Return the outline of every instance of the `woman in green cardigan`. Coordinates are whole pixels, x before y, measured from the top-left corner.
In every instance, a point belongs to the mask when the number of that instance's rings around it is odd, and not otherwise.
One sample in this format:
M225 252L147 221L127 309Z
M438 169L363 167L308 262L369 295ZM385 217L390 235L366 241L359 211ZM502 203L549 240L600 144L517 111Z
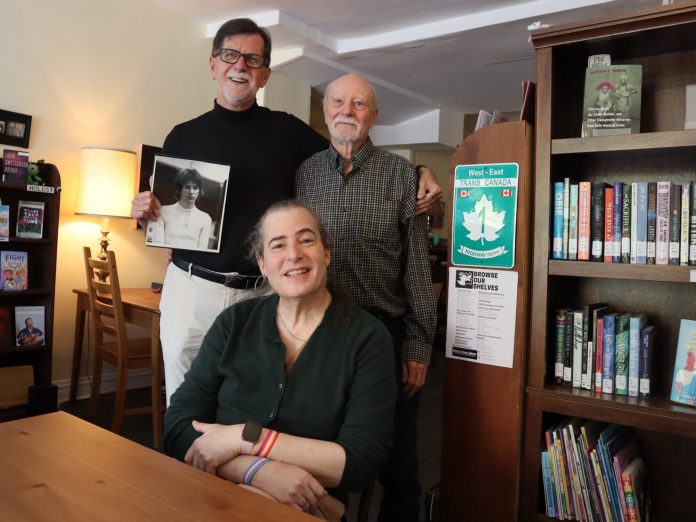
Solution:
M164 448L167 453L205 471L239 484L248 484L293 507L315 513L329 494L346 504L348 492L360 490L372 482L387 459L391 437L396 386L394 377L390 334L377 319L333 294L326 286L327 270L331 257L330 242L322 224L310 209L295 200L274 204L260 220L250 239L251 253L276 294L235 304L221 313L205 337L199 353L166 412Z

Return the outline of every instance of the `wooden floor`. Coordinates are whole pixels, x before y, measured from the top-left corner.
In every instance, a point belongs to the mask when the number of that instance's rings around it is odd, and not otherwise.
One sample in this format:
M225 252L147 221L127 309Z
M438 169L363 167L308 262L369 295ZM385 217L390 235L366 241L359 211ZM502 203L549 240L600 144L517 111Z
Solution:
M440 481L440 469L443 381L444 367L444 343L438 343L434 351L426 385L423 390L419 409L418 444L419 474L423 491L438 486ZM123 420L121 435L145 446L152 447L152 427L150 417L146 415L126 417ZM113 405L113 396L104 395L100 400L96 418L87 420L107 429L110 425ZM87 399L60 404L60 409L86 419ZM149 404L150 396L148 389L130 391L127 400L128 405ZM376 484L370 511L370 522L377 520L381 490ZM359 496L352 497L348 517L349 522L355 521Z

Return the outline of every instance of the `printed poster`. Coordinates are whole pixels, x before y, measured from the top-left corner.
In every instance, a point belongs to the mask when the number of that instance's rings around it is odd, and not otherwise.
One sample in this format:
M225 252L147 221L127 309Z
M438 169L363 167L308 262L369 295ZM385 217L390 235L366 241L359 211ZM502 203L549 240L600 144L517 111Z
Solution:
M486 269L450 267L449 281L446 346L446 357L477 363L512 368L513 364L516 315L518 273L513 271L499 271Z
M519 167L516 163L460 165L455 168L454 176L452 242L452 264L462 266L509 268L514 267L514 255Z

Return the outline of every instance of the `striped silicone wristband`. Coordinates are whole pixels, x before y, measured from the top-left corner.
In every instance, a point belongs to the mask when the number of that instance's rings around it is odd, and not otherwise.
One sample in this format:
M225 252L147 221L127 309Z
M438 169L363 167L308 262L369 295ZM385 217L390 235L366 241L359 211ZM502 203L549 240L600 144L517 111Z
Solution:
M257 456L264 457L268 457L269 454L278 437L279 433L274 430L269 430L260 448L257 453Z
M269 459L261 457L259 457L252 461L243 473L242 482L247 485L251 485L251 482L256 473L266 464L269 462Z

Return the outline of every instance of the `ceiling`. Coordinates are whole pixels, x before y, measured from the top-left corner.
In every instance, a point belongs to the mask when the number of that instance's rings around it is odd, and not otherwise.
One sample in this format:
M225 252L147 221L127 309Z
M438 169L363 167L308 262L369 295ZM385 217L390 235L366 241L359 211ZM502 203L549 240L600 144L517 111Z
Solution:
M250 17L270 30L273 40L272 69L322 91L328 82L346 72L358 72L377 85L381 125L398 126L434 112L476 113L480 110L518 111L522 102L521 81L535 79L534 52L528 40L530 24L536 21L555 25L662 5L661 0L342 0L152 0L207 24L209 38L213 35L221 23L233 17Z

